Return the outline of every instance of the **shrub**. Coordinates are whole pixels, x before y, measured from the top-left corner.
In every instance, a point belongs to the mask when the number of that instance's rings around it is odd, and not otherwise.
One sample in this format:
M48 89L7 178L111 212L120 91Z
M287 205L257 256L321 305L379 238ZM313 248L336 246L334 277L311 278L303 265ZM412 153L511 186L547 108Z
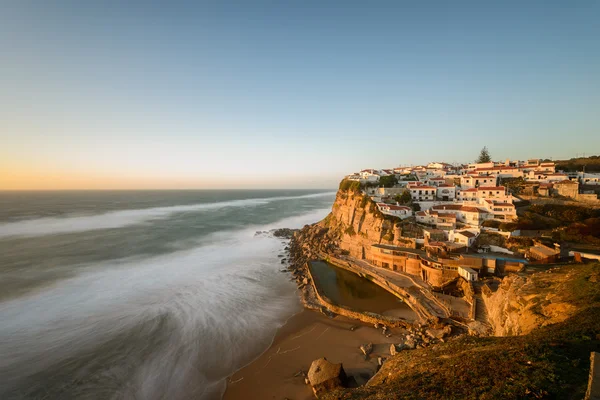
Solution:
M517 223L509 222L504 222L499 225L499 229L502 231L507 232L511 232L517 229L518 227Z
M339 188L340 191L350 191L357 192L361 190L361 185L359 181L352 181L347 179L343 179L340 183Z
M379 185L388 188L392 187L398 183L398 180L395 175L387 175L389 176L384 176L380 178L379 183Z
M492 220L485 220L482 225L483 227L494 228L498 229L500 227L501 223L500 221Z
M353 227L351 225L347 227L344 232L348 235L351 236L357 235Z

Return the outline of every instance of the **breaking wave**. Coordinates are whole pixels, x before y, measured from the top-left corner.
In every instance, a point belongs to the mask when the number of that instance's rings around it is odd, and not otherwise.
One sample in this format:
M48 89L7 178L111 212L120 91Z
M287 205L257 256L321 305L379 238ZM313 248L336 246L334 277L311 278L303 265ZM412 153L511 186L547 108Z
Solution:
M14 222L0 224L0 238L13 237L29 237L107 229L119 228L131 225L141 224L148 221L166 218L173 214L194 211L212 211L228 207L251 207L266 204L277 201L331 196L336 192L328 192L296 196L284 196L265 198L246 199L208 203L126 210L121 210L86 216L74 216L30 219Z
M220 234L221 240L208 245L160 256L123 259L104 262L74 277L62 280L41 291L0 303L0 381L0 399L40 398L83 399L216 399L221 397L227 376L254 358L269 345L277 328L300 307L292 284L286 274L279 273L282 240L263 235L254 236L255 229L271 229L275 227L300 227L324 217L329 210L321 209L266 225Z

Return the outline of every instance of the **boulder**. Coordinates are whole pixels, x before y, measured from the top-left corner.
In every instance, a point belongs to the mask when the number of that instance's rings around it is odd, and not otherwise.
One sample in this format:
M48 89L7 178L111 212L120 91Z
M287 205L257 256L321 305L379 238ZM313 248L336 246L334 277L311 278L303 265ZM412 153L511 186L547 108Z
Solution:
M295 229L283 228L279 228L281 229L276 229L271 231L274 237L280 238L291 239L293 235L296 230Z
M370 343L366 344L364 344L359 347L359 348L363 353L366 357L367 356L371 353L373 349L373 345Z
M346 375L341 363L335 364L330 362L325 358L321 358L312 362L312 363L308 372L308 379L315 395L318 399L320 395L338 388L343 388L346 382Z
M397 354L397 348L395 344L391 344L390 347L390 355L394 356L395 355Z
M309 278L305 277L302 282L304 285L308 285L308 279Z

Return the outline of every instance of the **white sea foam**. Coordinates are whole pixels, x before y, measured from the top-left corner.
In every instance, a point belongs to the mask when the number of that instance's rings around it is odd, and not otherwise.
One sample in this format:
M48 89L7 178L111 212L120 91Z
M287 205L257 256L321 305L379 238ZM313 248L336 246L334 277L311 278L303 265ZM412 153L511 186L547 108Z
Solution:
M224 388L224 379L267 347L277 327L299 307L294 288L287 275L278 272L280 265L278 255L282 246L280 240L251 234L255 228L265 230L277 227L300 227L324 217L329 210L322 209L267 225L249 228L225 235L208 245L156 257L119 260L95 265L76 277L59 281L44 290L0 303L0 379L3 383L0 398L19 398L15 393L30 395L39 391L53 398L176 399L191 398L212 399L220 396Z
M331 196L336 192L328 192L296 196L283 196L267 198L246 199L209 203L148 208L142 209L122 210L87 216L70 216L59 218L43 218L31 219L8 223L0 224L0 238L11 237L29 237L96 230L117 228L144 223L153 220L167 218L172 214L193 211L212 211L228 207L251 207L278 201L296 199Z

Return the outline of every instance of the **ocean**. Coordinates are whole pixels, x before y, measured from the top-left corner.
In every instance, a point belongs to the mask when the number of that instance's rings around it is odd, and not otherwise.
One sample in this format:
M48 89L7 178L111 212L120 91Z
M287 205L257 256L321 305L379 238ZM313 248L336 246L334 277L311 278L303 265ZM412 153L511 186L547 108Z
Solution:
M295 228L320 220L329 213L335 192L289 190L215 191L84 191L62 192L0 192L0 399L220 399L229 375L251 361L269 346L277 329L301 308L290 274L281 273L281 256L287 241L256 232L282 227Z

